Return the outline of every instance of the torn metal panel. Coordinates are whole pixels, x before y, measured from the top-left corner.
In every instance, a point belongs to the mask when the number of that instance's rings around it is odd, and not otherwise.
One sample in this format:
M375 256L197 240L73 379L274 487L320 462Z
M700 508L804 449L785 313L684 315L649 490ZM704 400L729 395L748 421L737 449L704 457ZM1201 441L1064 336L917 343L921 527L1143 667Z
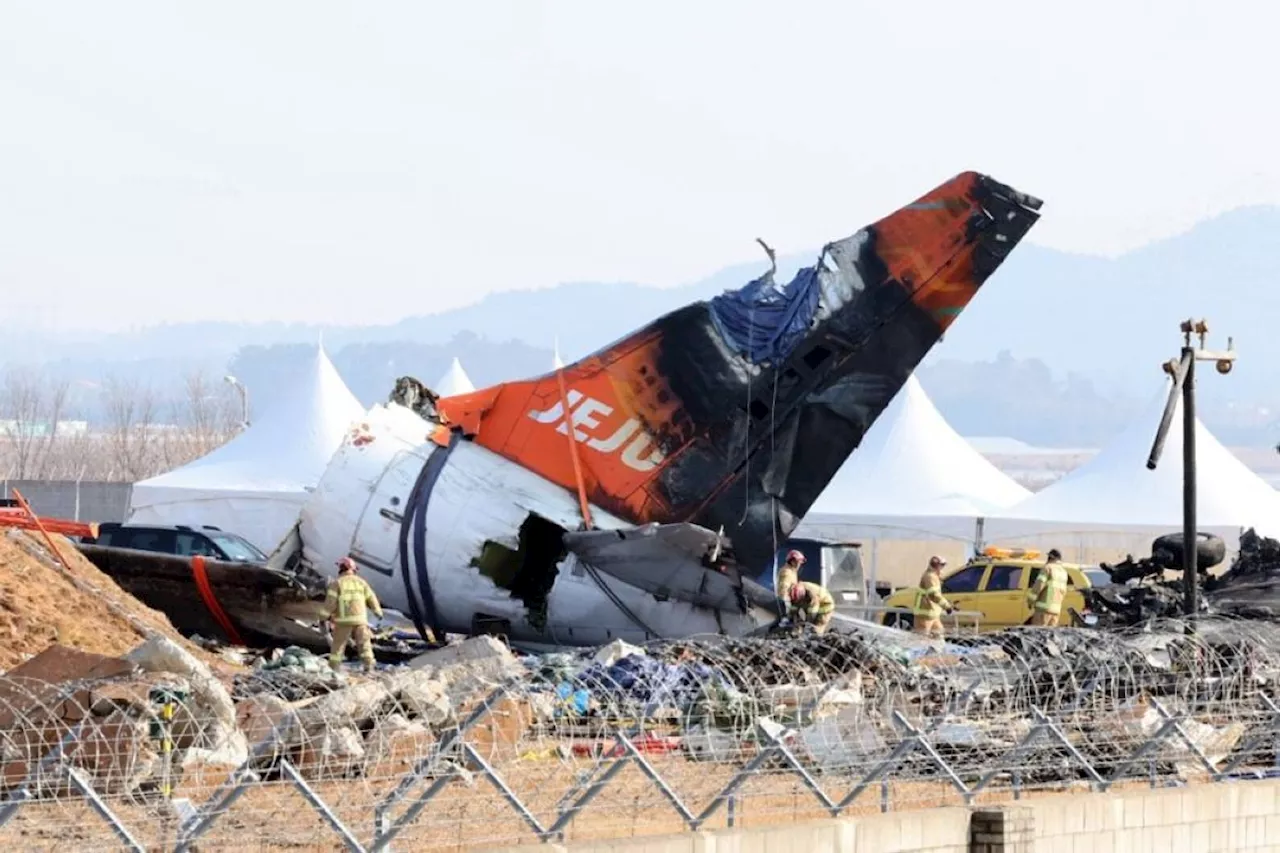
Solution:
M440 413L482 446L573 492L579 483L564 440L569 433L581 446L582 479L590 503L632 524L691 522L713 530L724 527L744 564L759 568L771 560L774 540L787 537L918 363L1037 220L1040 202L976 173L968 171L856 234L826 246L815 265L781 288L767 274L734 292L681 308L563 370L568 399L562 399L556 373L439 400Z
M736 291L728 291L710 300L711 318L720 333L733 349L745 355L755 364L783 360L803 339L818 310L821 289L819 266L801 270L789 284L778 286L773 279L774 269Z
M169 554L80 543L76 546L94 565L132 595L150 607L165 613L176 628L183 633L224 638L226 633L219 622L201 602L190 558ZM236 628L251 637L295 640L297 624L291 624L288 617L273 612L276 607L296 606L324 595L324 582L253 563L205 559L205 572L213 594ZM281 625L279 632L271 630L274 623Z
M669 598L719 610L746 610L745 600L735 576L707 568L702 561L716 548L718 539L714 532L693 525L683 524L663 525L652 524L637 528L614 530L597 530L565 533L564 540L566 547L589 565L624 582L661 598Z
M412 411L427 422L438 422L439 418L436 405L440 399L439 395L420 381L411 376L401 376L396 381L387 402L400 405Z

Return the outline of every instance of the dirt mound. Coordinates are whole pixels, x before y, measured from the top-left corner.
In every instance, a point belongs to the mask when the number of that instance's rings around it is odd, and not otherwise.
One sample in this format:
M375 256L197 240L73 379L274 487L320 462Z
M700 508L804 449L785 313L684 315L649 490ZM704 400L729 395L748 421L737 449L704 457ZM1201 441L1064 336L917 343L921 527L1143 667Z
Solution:
M79 553L71 542L60 536L53 537L78 583L71 581L48 551L40 535L14 530L0 530L0 673L7 670L56 642L89 652L120 656L140 645L150 631L168 637L206 662L222 664L222 660L194 646L177 632L163 613L150 609L132 597Z

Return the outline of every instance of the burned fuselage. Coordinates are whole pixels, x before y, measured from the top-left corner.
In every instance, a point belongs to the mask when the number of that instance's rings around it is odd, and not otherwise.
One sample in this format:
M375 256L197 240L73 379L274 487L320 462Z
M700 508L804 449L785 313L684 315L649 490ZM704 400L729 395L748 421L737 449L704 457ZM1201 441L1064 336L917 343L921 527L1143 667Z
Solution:
M688 578L661 584L621 569L630 546L652 558L653 548L693 548L703 537L680 530L618 542L564 535L590 525L603 530L679 525L725 534L748 577L757 574L795 527L917 364L1038 218L1039 202L977 173L964 173L873 225L823 248L817 263L780 288L769 273L741 288L672 312L600 351L555 373L438 400L438 422L427 422L394 405L375 410L365 436L355 435L339 450L303 514L301 536L308 563L323 571L348 553L368 568L366 575L386 602L436 630L468 631L477 620L502 623L514 639L556 645L596 644L617 637L636 640L704 632L744 633L773 615L741 580L738 595L724 597L718 579ZM713 572L698 553L679 553L689 572ZM582 555L607 553L611 576Z
M751 607L725 612L652 594L595 570L568 550L563 536L581 525L576 496L456 435L448 447L426 439L433 427L399 406L376 407L356 438L348 439L334 457L303 512L300 533L306 563L321 569L348 555L355 560L383 603L410 615L417 624L435 631L468 632L479 622L502 625L506 634L526 644L599 645L620 637L636 642L663 637L722 631L744 633L772 617L767 607ZM627 530L633 525L598 509L592 518L599 529ZM690 571L703 569L690 560Z

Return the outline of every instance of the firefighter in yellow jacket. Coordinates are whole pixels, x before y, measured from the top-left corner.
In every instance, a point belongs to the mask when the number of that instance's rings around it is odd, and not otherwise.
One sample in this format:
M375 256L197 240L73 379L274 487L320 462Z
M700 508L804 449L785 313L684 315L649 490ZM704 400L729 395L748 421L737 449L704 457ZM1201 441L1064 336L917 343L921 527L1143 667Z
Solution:
M1027 594L1027 604L1035 609L1028 623L1034 626L1054 627L1058 625L1063 602L1068 588L1068 576L1065 568L1061 563L1061 553L1056 549L1052 549L1048 552L1045 568L1038 576Z
M356 574L356 565L348 556L338 562L339 577L328 586L325 605L325 617L333 622L329 666L336 671L341 665L347 640L354 637L366 673L374 670L374 657L366 608L373 611L379 620L383 618L383 611L374 593L366 581Z
M778 597L784 603L790 601L790 591L799 581L799 571L806 559L803 553L798 550L791 550L788 554L785 562L778 570L776 585L776 590Z
M821 634L826 631L832 619L835 606L834 600L830 593L820 585L809 582L795 582L788 591L788 615L797 621L804 620L813 626L815 633Z
M916 593L913 609L914 632L942 638L944 634L943 622L941 618L943 611L950 612L955 608L943 595L941 584L941 573L946 564L946 559L935 555L930 560L927 568L921 577Z

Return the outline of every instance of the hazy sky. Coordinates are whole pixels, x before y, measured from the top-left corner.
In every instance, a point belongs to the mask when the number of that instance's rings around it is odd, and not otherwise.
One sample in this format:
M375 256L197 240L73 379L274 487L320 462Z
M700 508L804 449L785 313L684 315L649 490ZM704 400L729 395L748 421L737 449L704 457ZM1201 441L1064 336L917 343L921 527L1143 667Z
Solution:
M111 328L201 318L373 323L458 306L494 289L541 287L568 280L631 280L671 286L757 256L756 235L789 252L847 234L963 169L981 169L1047 201L1032 242L1075 251L1114 253L1184 229L1208 215L1248 203L1280 203L1279 6L1269 2L984 2L684 0L680 2L323 2L115 3L0 0L0 309L54 329Z

